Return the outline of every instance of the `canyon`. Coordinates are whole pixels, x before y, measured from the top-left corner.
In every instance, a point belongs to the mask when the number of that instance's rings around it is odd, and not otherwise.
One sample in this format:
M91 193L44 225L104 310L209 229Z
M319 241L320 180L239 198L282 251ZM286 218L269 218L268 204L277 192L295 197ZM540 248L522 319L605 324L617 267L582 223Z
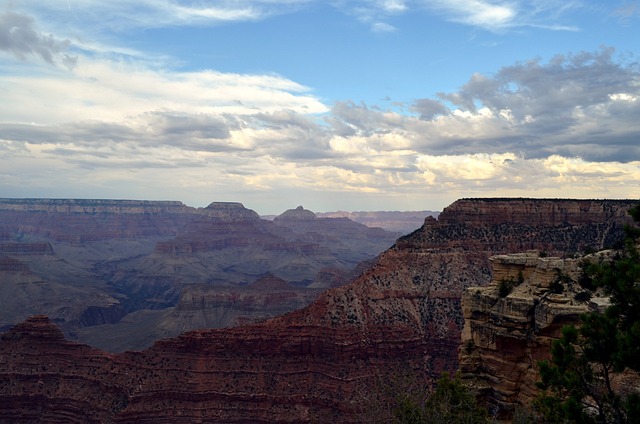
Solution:
M458 354L465 324L463 297L471 286L495 290L489 283L512 273L505 264L512 260L490 258L517 252L537 251L537 255L565 260L583 252L615 247L622 239L624 225L632 222L627 212L637 201L538 199L461 199L444 209L438 218L427 217L419 229L398 239L393 246L380 255L349 284L325 290L308 306L268 320L221 329L196 330L155 342L149 349L113 354L66 339L54 321L43 315L33 316L5 331L0 342L0 422L28 422L38 417L44 422L86 422L107 423L150 422L287 423L321 422L355 423L366 404L363 400L397 375L407 373L424 385L432 385L443 371L455 371L459 365ZM190 251L176 234L175 252ZM493 345L478 338L478 345L490 349ZM7 268L21 269L20 264L8 261ZM537 259L533 265L521 269L539 269Z
M365 226L345 218L319 218L302 207L286 212L274 222L261 219L256 212L234 202L214 202L204 208L193 208L176 201L61 199L0 199L0 332L35 314L45 314L61 328L67 337L111 351L146 348L158 338L198 328L222 327L269 317L302 307L314 300L322 289L347 283L358 269L394 243L399 234ZM212 311L198 311L205 319L196 320L175 311L184 310L185 296L192 298L191 304L206 308L213 305L210 298L217 297L215 309L223 308L227 313L217 315ZM282 279L292 287L277 294L254 289L254 283L268 275ZM244 298L244 307L234 311L236 295ZM301 221L294 217L305 212L309 219ZM166 322L170 315L176 320L168 329ZM255 301L255 308L246 306Z

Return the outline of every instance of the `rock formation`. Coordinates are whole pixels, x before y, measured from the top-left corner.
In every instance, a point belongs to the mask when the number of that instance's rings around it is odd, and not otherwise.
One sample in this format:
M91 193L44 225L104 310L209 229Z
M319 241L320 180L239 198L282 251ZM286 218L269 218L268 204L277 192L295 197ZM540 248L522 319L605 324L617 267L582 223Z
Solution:
M585 260L602 260L603 254L578 259L550 257L540 257L538 252L496 256L491 258L493 266L493 277L489 286L468 288L464 294L462 302L465 321L460 352L460 368L463 375L479 392L479 398L500 418L510 418L518 405L530 406L538 391L535 384L539 379L538 361L550 358L551 343L561 336L561 328L569 323L578 324L582 313L596 310L602 312L609 300L581 287L578 283L581 274L580 263Z
M127 373L126 367L119 366L110 355L90 347L66 341L61 331L44 316L37 315L14 327L0 338L0 360L3 377L0 381L0 423L110 423L116 413L127 405L131 390L123 379Z
M225 329L196 331L160 341L145 351L110 355L62 340L43 342L29 321L6 333L0 343L0 409L0 415L10 421L32 414L25 408L32 402L48 422L88 421L85 409L92 410L94 422L171 422L298 423L357 422L364 392L376 390L376 385L397 373L410 372L417 380L429 385L444 371L456 371L463 323L461 297L467 286L484 286L492 279L490 256L537 248L565 258L586 247L600 248L620 240L630 201L591 201L508 199L464 199L445 209L438 220L427 218L423 227L400 240L351 284L326 291L308 307L265 322ZM95 400L98 393L108 393L101 401ZM545 318L553 323L553 314ZM86 408L93 401L97 407Z
M317 215L311 211L305 209L301 206L294 209L290 209L286 211L280 215L274 218L274 222L299 221L314 221L317 219Z
M100 240L130 238L150 236L171 236L176 234L178 229L194 215L198 213L197 209L188 207L181 202L169 201L105 200L61 199L0 199L0 232L10 237L18 235L22 238L27 237L40 236L56 242L72 242L79 243Z

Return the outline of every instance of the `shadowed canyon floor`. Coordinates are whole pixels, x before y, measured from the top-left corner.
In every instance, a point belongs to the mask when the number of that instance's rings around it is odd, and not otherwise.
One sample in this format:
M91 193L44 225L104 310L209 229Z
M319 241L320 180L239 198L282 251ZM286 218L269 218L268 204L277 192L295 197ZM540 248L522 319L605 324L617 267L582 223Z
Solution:
M533 250L546 251L550 256L567 257L586 250L606 248L619 242L633 201L501 199L463 199L446 208L437 219L429 218L421 228L397 241L351 284L326 290L309 307L260 323L225 329L195 331L157 342L146 351L112 354L68 341L46 317L36 316L6 331L0 343L0 415L5 422L26 421L37 415L45 422L154 422L288 423L311 422L357 422L363 394L374 390L377 384L398 373L409 372L419 381L430 384L443 372L457 369L463 317L460 298L467 287L487 285L492 278L491 255Z

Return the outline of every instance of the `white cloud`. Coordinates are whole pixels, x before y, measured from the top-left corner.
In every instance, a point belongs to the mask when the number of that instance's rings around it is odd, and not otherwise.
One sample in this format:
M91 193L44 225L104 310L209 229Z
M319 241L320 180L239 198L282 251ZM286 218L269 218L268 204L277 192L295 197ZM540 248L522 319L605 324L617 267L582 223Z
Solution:
M151 69L139 64L98 60L83 57L72 72L43 73L7 75L2 78L8 89L3 93L4 101L0 103L0 115L5 122L37 122L42 125L69 121L98 120L105 122L115 122L132 118L146 112L164 110L190 114L227 114L242 115L286 109L302 113L322 113L328 109L309 93L309 89L290 80L274 75L249 75L222 73L213 71L181 72Z
M478 181L487 180L498 177L505 178L508 170L517 158L512 152L505 154L496 154L464 155L454 156L450 155L438 156L419 155L416 159L418 169L422 172L426 172L438 177L437 178L443 182L450 181L458 181L461 183L465 183L469 181Z
M559 23L565 13L580 6L580 2L563 0L546 0L533 2L517 0L422 0L427 7L447 20L491 31L502 31L519 27L534 27L551 30L572 31L578 30L575 26Z
M374 32L383 33L387 33L396 31L398 29L393 26L389 24L382 22L376 22L372 24L372 31Z
M480 27L487 29L495 29L511 26L517 16L517 11L514 6L514 2L503 2L496 4L480 0L427 0L427 4L436 11L442 14L448 19L457 22Z
M61 20L65 15L73 17L67 22L73 24L92 25L113 30L123 30L129 28L152 28L177 25L215 24L229 22L238 22L258 20L280 13L286 13L309 2L308 0L228 0L218 1L213 5L206 2L196 1L162 0L141 0L137 1L127 0L86 0L62 2L43 2L35 0L22 0L20 6L34 14L41 16L55 16Z

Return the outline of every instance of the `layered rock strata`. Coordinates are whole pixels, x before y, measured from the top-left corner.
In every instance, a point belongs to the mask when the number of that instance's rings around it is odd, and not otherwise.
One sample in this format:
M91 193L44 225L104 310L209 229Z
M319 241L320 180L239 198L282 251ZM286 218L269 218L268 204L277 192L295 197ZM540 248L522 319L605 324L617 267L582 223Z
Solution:
M228 329L190 332L176 338L160 341L148 350L111 356L58 340L53 347L39 347L37 333L19 338L11 330L0 343L0 405L18 405L9 411L1 411L0 416L19 418L34 389L29 381L42 381L45 387L64 387L64 391L50 390L38 403L44 412L74 416L84 399L94 399L97 388L126 394L126 402L115 404L97 422L184 422L251 423L358 422L358 410L364 407L362 393L376 391L376 385L400 373L411 373L417 381L429 385L444 371L456 371L463 323L461 296L467 287L489 284L492 272L489 256L533 248L562 256L573 255L579 248L598 247L621 240L627 210L634 202L509 199L468 199L459 201L444 210L438 220L428 218L422 228L401 239L350 285L328 290L308 307L262 323ZM76 364L96 364L90 378L97 384L87 384L63 363L71 356ZM530 213L549 213L548 219L529 219ZM42 373L42 364L58 364L51 373ZM60 343L67 350L64 357L58 354Z
M538 362L550 357L552 342L560 337L562 326L569 324L578 324L583 313L590 311L603 311L609 300L578 285L581 273L581 263L586 260L595 261L607 257L606 253L579 259L563 259L555 257L540 257L538 252L496 256L491 259L493 267L493 278L488 286L468 288L462 298L464 322L460 352L460 369L464 378L478 390L479 397L498 418L511 418L516 408L523 405L529 407L537 394L536 382L540 380Z
M161 235L171 236L194 215L199 213L197 209L189 207L180 202L172 201L104 200L64 199L0 199L0 215L2 219L0 226L0 232L10 235L37 236L46 237L53 241L78 243L119 238L130 238Z

